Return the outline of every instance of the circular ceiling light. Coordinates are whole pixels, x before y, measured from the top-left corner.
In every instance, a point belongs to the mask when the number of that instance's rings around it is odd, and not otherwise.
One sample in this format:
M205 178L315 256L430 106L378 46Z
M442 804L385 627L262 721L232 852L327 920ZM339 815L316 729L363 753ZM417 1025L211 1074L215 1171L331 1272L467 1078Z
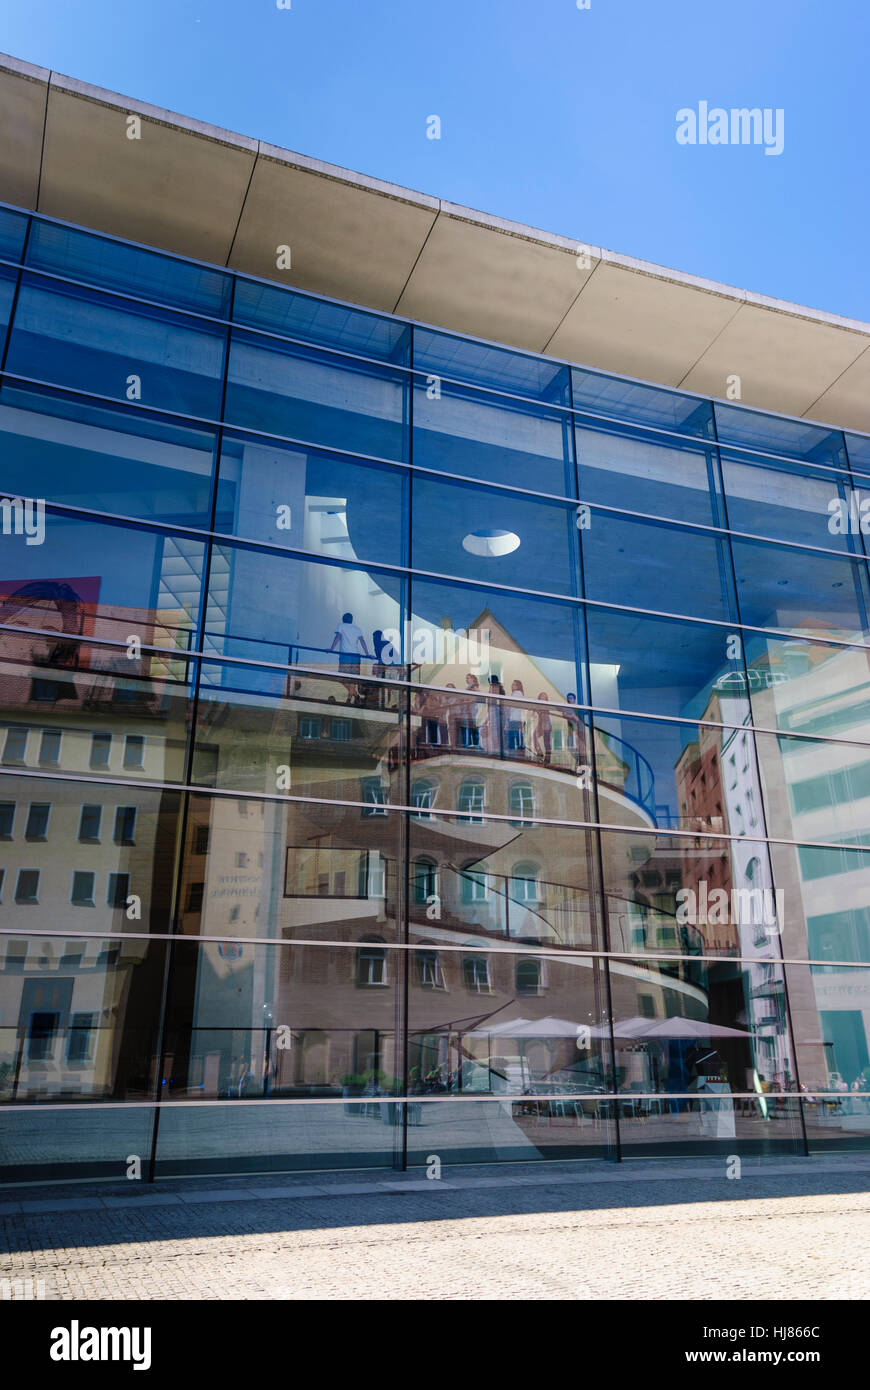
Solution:
M463 548L470 553L484 557L498 557L506 555L516 550L520 544L520 538L513 532L502 530L487 529L473 532L465 536L462 542Z

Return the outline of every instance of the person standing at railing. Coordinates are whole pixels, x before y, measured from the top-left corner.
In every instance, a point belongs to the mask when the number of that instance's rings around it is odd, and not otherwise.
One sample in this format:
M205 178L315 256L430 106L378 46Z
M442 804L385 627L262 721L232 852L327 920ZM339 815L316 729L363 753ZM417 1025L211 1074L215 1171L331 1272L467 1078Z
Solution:
M569 742L574 751L578 765L586 763L586 734L584 720L577 709L566 712L565 718L568 730ZM577 706L577 695L570 691L566 697L568 705Z
M502 728L503 710L499 700L493 699L487 701L486 724L486 748L494 757L500 754L502 747ZM496 674L491 674L488 679L488 691L490 696L505 695L504 687Z
M506 748L509 754L516 753L521 753L525 751L525 707L517 703L512 703L506 706ZM512 682L511 696L524 696L524 687L520 680L516 679Z
M363 632L354 622L352 612L345 612L336 627L330 651L338 651L340 671L360 673L360 655L370 656ZM358 683L347 684L348 702L359 703L361 698Z
M534 735L534 747L537 757L546 764L551 762L551 737L552 723L549 710L545 708L537 710ZM538 702L549 702L548 692L539 692Z

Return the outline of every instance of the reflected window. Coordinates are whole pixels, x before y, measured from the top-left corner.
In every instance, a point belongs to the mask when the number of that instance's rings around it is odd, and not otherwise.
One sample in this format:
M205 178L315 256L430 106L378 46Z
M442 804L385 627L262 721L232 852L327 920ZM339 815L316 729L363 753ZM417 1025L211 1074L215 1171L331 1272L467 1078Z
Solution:
M383 940L379 937L370 937L364 939L357 952L357 984L366 987L387 986L387 953L384 946L376 944Z
M462 901L469 904L474 903L485 903L489 896L489 888L488 875L481 869L474 867L477 861L473 861L461 870L461 885Z
M421 905L427 903L429 898L437 895L437 871L435 862L427 857L415 860L413 877L414 897L414 902Z
M528 957L521 957L516 961L515 972L515 985L517 994L528 995L540 995L543 991L542 964L539 960Z
M93 907L95 903L94 895L95 889L95 873L88 871L74 871L73 876L71 895L72 905Z
M114 842L119 845L132 846L135 842L135 831L137 812L136 806L120 806L116 808L114 831Z
M90 764L93 769L109 767L112 737L110 733L101 732L92 734Z
M385 816L387 813L385 809L386 803L386 789L378 777L368 777L363 780L362 789L365 806L362 812L363 816Z
M16 885L15 900L17 904L37 904L40 875L39 870L23 869L19 871Z
M411 784L411 805L415 808L414 818L420 820L427 820L432 819L428 813L434 804L436 789L436 785L426 780L417 780Z
M520 903L537 903L541 901L541 891L538 866L526 861L518 863L515 867L510 880L511 888L511 896L514 901Z
M15 809L15 802L5 802L0 804L0 840L11 840L13 836Z
M137 735L128 735L125 740L124 759L124 767L128 769L142 769L144 765L144 737Z
M28 1060L32 1062L37 1061L49 1061L52 1057L59 1024L59 1014L55 1012L33 1012L30 1017L28 1032Z
M535 804L534 791L530 783L514 783L510 788L509 798L511 822L514 826L521 828L531 824L535 813Z
M463 976L466 988L472 992L479 993L491 993L490 968L489 959L484 955L470 955L463 957Z
M84 804L81 811L78 837L80 842L91 843L99 843L101 828L102 806L95 804Z
M49 730L44 730L41 737L39 759L40 764L44 766L59 766L60 758L62 735L61 731Z
M94 1060L97 1031L98 1014L89 1012L75 1012L71 1015L67 1046L67 1061L71 1064L81 1064Z
M418 982L422 988L439 989L446 988L438 952L435 948L419 949L415 954ZM429 943L424 943L427 947Z
M107 904L110 908L121 909L126 908L129 894L129 886L130 876L126 873L109 873L107 887Z
M26 757L28 730L19 728L11 728L7 730L4 744L3 759L4 763L25 763Z
M469 820L478 821L483 820L485 790L483 782L475 780L467 780L462 783L459 790L457 809L468 815Z
M44 841L47 837L48 827L51 808L50 803L32 803L29 808L25 832L25 838L29 841Z

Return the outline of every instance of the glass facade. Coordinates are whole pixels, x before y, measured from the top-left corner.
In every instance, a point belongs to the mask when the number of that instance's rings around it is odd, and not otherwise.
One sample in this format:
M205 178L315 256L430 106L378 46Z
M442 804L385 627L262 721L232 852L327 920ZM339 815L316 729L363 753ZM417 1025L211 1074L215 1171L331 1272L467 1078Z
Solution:
M123 1175L133 1154L149 1176L480 1161L707 1153L807 1153L870 1146L870 575L859 488L870 471L870 439L480 343L5 209L0 224L0 1180Z

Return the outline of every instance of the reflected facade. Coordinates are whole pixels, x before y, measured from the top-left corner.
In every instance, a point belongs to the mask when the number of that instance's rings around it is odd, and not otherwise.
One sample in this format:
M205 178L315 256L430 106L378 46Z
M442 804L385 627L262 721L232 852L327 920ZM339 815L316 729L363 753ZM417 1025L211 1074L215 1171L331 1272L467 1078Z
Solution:
M870 470L868 438L650 386L419 326L0 208L0 556L0 1181L121 1176L134 1153L148 1176L423 1164L666 1154L795 1153L870 1147L870 591L867 542L853 498Z

